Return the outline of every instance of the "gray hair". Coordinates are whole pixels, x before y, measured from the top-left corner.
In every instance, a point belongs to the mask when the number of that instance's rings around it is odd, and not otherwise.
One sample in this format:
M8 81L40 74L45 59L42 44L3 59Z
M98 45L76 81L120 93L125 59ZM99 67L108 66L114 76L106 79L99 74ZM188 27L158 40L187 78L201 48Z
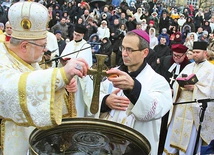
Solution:
M29 41L34 42L36 40L32 40L20 39L12 37L11 36L10 43L11 44L15 46L19 45L20 44L24 41Z
M10 43L11 44L15 46L19 45L20 43L24 41L23 39L19 39L12 37L11 36Z
M143 50L147 48L149 48L149 44L146 40L135 33L131 31L130 31L128 32L127 32L126 36L137 36L139 38L139 42L138 47L139 49Z

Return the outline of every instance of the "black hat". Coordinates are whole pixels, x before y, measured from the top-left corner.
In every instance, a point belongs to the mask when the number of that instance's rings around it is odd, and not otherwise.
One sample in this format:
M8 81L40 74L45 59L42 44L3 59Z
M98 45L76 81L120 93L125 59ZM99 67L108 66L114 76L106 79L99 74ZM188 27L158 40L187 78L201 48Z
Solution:
M202 42L196 41L198 42L194 42L193 46L193 50L196 49L203 50L207 50L208 43L206 42Z
M84 25L80 24L76 24L75 26L75 30L74 31L78 33L85 34L87 31L87 29Z

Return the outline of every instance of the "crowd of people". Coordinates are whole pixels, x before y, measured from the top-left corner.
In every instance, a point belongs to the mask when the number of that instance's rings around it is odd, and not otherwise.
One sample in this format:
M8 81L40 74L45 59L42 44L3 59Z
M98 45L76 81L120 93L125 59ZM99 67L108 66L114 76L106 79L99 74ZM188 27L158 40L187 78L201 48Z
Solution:
M3 132L1 137L2 151L5 155L20 154L26 154L28 149L27 138L34 128L46 129L60 124L62 117L93 117L117 122L133 128L143 134L151 142L151 155L170 154L184 154L188 155L200 152L200 146L209 144L214 137L214 129L212 125L214 115L212 103L208 102L200 134L198 129L202 122L199 117L202 109L198 100L214 98L214 10L206 8L202 9L190 4L181 9L177 6L168 6L164 3L159 2L136 0L137 1L115 0L108 5L101 5L97 2L92 5L88 2L76 0L67 1L41 0L34 2L13 2L10 7L2 5L0 11L0 39L2 43L0 49L1 60L0 67L0 92L5 92L0 95L0 115L2 119L1 127ZM97 62L95 54L103 54L108 56L104 64L109 68L107 74L115 74L116 78L110 76L100 84L99 112L94 115L90 112L90 104L92 99L94 86L91 78L86 71ZM181 86L177 83L176 78L185 78L192 74L196 75L198 82ZM200 139L196 139L198 132ZM196 101L190 104L186 103ZM178 104L183 102L187 104Z
M53 1L38 1L48 8L50 17L49 30L54 34L56 30L60 30L64 40L73 40L73 35L75 24L83 24L88 30L84 36L84 40L88 41L92 35L97 34L98 36L96 43L99 44L91 44L93 49L96 48L92 53L100 53L99 48L112 51L112 53L107 52L109 59L106 64L110 67L118 66L122 64L121 52L119 48L126 33L134 29L141 29L146 31L150 37L150 48L156 51L158 58L164 56L172 54L169 51L172 44L182 43L190 49L192 49L193 41L204 41L209 44L213 44L213 38L212 38L214 27L214 13L211 9L205 8L205 9L194 7L190 4L181 9L176 6L167 6L163 3L155 3L151 1L148 2L139 0L127 2L124 0L118 5L113 5L100 6L98 2L91 6L90 3L77 1L65 2L61 5ZM112 44L111 45L102 43L103 38L107 39L107 42Z
M209 49L213 47L214 14L213 8L199 8L190 4L184 7L172 6L168 6L162 2L144 1L140 0L134 1L129 1L125 0L108 2L110 5L100 5L99 1L90 5L90 2L74 1L68 1L38 0L37 2L42 4L48 8L49 16L50 20L48 26L48 30L54 34L60 34L58 41L60 40L59 46L63 48L59 48L58 54L61 54L65 46L65 43L73 40L73 35L76 24L81 24L87 27L87 31L84 35L84 39L91 44L93 54L98 53L106 54L105 53L98 49L103 49L107 50L106 55L109 57L106 66L111 67L118 66L122 64L121 52L119 48L126 33L134 29L141 29L146 31L150 37L150 48L156 51L158 58L172 54L169 51L172 44L182 43L190 49L192 49L193 41L205 41L210 45ZM2 16L0 20L4 25L7 21L7 14L9 7L4 3L2 7ZM96 44L91 42L90 38L96 34L97 36ZM103 43L103 38L107 41L107 43ZM92 62L96 62L95 58ZM157 51L158 48L161 51Z

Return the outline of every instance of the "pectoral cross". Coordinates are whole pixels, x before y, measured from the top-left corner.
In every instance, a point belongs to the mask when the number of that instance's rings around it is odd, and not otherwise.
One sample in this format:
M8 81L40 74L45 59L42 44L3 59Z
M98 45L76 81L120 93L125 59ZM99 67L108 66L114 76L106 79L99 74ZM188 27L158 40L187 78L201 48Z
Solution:
M175 75L173 71L173 74L171 78L169 78L170 80L170 87L172 85L175 80L174 75Z
M99 104L100 85L101 80L102 82L103 77L107 76L106 71L107 70L103 70L103 67L105 60L108 56L106 55L96 54L95 57L96 55L97 63L97 68L95 69L89 69L87 73L88 75L92 75L93 76L94 88L93 95L91 103L90 110L92 114L96 114L98 112Z

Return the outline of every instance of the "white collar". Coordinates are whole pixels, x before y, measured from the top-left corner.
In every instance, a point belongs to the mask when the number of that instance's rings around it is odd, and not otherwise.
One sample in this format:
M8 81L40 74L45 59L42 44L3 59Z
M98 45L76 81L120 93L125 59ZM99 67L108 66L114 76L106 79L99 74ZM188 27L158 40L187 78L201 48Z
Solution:
M174 62L170 68L167 70L171 73L176 67L175 75L178 75L180 72L180 64Z

